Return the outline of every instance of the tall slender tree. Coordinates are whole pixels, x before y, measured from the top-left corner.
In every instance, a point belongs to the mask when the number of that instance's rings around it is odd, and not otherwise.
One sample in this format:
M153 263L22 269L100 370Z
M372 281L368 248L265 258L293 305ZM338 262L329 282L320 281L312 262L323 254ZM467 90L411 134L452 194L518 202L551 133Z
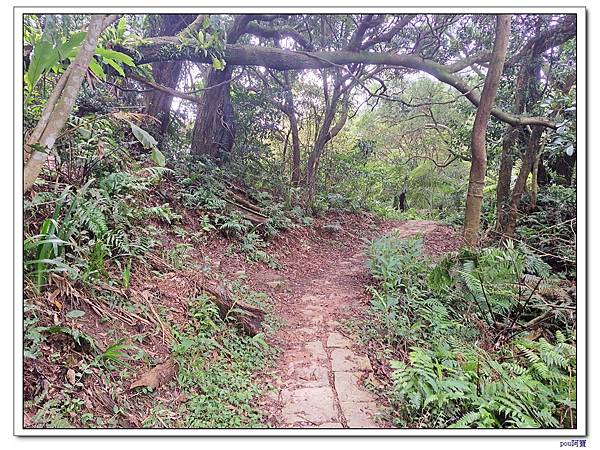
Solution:
M39 175L60 132L64 126L74 106L77 96L91 60L96 50L98 39L103 30L117 19L118 15L108 15L96 14L91 18L85 39L76 57L62 75L52 92L44 109L41 117L26 143L26 148L31 154L24 168L24 192L29 191Z
M498 87L504 66L510 31L511 15L498 15L496 23L496 33L493 51L476 115L471 138L471 164L466 205L463 236L467 245L476 246L479 241L479 232L484 183L487 166L486 137L487 126L490 118Z

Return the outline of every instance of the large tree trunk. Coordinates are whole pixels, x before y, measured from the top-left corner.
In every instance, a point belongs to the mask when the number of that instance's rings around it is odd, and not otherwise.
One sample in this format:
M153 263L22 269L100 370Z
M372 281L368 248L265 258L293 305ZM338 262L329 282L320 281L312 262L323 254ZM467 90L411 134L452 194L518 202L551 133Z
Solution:
M59 134L68 119L74 105L83 80L88 69L89 64L95 52L98 39L103 30L113 22L119 16L98 14L92 16L85 39L76 57L60 78L45 106L40 119L27 142L26 149L33 152L24 167L24 192L29 191L38 177ZM41 145L41 149L35 147Z
M145 94L144 98L145 108L145 113L150 115L160 120L160 134L164 135L169 125L171 108L173 97L164 91L155 90ZM185 15L162 14L153 16L155 20L152 24L150 36L169 36L177 34L195 20L196 15ZM157 62L152 64L152 70L154 81L161 85L165 86L172 89L176 89L179 79L183 62L181 61L175 61L171 62Z
M225 156L231 151L235 137L235 127L233 111L230 94L230 86L227 80L231 79L232 67L226 67L224 71L209 70L205 84L208 89L201 95L202 102L199 106L192 135L191 154L198 156L203 155L208 156L218 161L223 161Z
M511 19L511 15L497 15L496 34L492 56L477 111L472 133L471 150L472 156L464 224L464 238L467 245L476 246L479 240L479 228L485 176L487 165L487 158L485 142L487 126L503 69L507 50Z
M227 64L226 68L221 71L210 68L206 79L205 88L196 118L192 137L191 154L197 156L206 155L222 163L233 147L235 136L234 112L230 94L230 82L233 69L232 64ZM245 33L248 22L252 19L250 15L238 15L228 33L226 41L227 45L235 44L240 37Z

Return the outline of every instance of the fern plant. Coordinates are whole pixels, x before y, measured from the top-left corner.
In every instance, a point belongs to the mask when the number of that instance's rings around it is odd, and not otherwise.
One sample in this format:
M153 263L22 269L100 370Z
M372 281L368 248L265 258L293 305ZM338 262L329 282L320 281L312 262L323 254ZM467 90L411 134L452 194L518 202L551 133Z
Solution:
M535 341L523 340L516 349L522 353L510 354L511 360L498 360L495 356L474 347L456 348L440 342L434 343L431 349L416 347L410 353L408 363L393 361L394 402L398 408L400 424L408 424L413 417L426 417L426 426L459 428L476 427L532 428L565 426L573 427L576 419L575 410L575 348L557 336L557 344L551 344L545 340Z
M560 332L556 332L555 343L543 338L533 340L519 330L519 318L544 305L531 303L542 280L538 275L548 274L547 268L536 255L526 252L510 243L476 252L466 250L446 256L433 267L420 254L418 240L402 240L391 234L374 242L370 250L370 268L378 285L369 289L372 295L371 326L381 326L388 345L394 347L397 353L407 355L405 360L391 361L393 389L388 392L398 425L405 426L447 427L516 427L520 428L559 427L572 427L576 420L575 397L576 375L575 346Z

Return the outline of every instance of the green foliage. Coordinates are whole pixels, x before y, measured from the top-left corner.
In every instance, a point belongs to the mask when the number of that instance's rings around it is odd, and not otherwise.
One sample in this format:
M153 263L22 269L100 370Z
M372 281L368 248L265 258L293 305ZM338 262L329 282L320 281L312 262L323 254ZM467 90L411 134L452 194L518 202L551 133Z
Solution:
M527 248L516 248L510 240L504 247L490 247L477 252L466 250L446 257L434 265L421 256L421 241L418 237L404 240L392 234L373 241L369 253L369 265L377 286L369 288L372 294L372 310L368 325L375 331L365 333L368 339L380 342L385 335L385 345L398 355L405 355L405 360L391 360L393 387L384 393L392 402L394 419L399 426L422 427L572 427L576 420L575 401L576 367L574 337L567 338L560 330L556 331L554 344L545 338L531 340L525 323L541 309L547 310L548 306L537 305L531 300L539 298L538 287L552 284L538 277L550 275L549 266ZM390 351L385 351L382 356L388 360Z
M87 283L108 276L107 265L111 260L120 265L120 260L132 261L131 257L144 255L154 243L141 225L144 218L155 217L168 223L180 217L166 205L144 209L139 214L130 204L134 198L145 193L156 178L125 172L113 172L96 180L91 178L80 190L68 185L58 198L49 192L39 194L41 201L34 200L25 209L26 214L40 213L39 205L42 200L45 207L54 205L52 216L43 220L39 232L26 238L24 244L25 262L25 273L38 293L46 287L49 274L56 273Z
M177 326L173 331L176 342L173 347L172 352L179 368L176 382L188 399L177 413L178 419L172 426L191 428L219 428L262 427L261 414L255 406L258 398L263 394L264 390L253 378L253 374L265 367L270 360L272 351L266 346L260 335L253 338L241 335L238 329L225 323L219 315L218 307L204 295L191 300L189 304L189 322ZM157 424L156 418L152 413L143 425L152 426ZM157 415L163 406L158 404L155 408Z
M159 206L149 207L144 208L141 212L141 218L155 218L159 219L165 223L171 224L180 220L181 216L173 211L168 203Z
M575 347L565 342L565 337L558 333L556 346L543 339L537 341L519 340L516 346L522 353L508 361L480 350L470 349L463 346L455 347L442 341L434 343L431 349L416 348L411 351L408 365L399 361L393 362L394 400L401 409L401 420L405 421L414 416L425 418L429 426L459 428L477 427L486 428L506 427L527 428L553 428L561 426L573 427L574 423L567 421L561 424L565 411L575 409Z
M553 185L545 187L541 187L539 192L537 209L524 216L518 221L517 233L529 246L544 254L544 261L554 269L562 273L569 278L576 278L576 251L577 209L576 188L557 185Z
M176 269L182 269L186 267L189 263L190 256L189 254L193 247L191 244L183 243L178 243L172 249L165 251L164 256L166 260L170 265Z

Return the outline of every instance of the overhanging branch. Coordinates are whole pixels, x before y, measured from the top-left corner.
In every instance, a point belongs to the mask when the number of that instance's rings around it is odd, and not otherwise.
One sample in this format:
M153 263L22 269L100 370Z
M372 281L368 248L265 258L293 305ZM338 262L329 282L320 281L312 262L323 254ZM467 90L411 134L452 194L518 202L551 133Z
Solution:
M379 52L360 52L346 51L326 52L322 51L310 52L299 52L275 48L232 44L225 47L224 60L230 65L257 66L278 70L295 70L318 69L354 64L383 65L394 67L403 67L424 72L455 88L475 106L479 106L480 96L478 91L473 89L461 78L452 72L457 66L445 66L434 61L410 54L398 54ZM141 64L164 61L189 60L198 63L212 63L211 57L197 51L192 47L182 46L176 38L170 37L153 38L150 44L141 45L138 50L141 55L137 62ZM555 123L547 118L539 117L516 116L494 107L491 114L498 119L513 126L526 125L539 125L550 128L556 128Z

